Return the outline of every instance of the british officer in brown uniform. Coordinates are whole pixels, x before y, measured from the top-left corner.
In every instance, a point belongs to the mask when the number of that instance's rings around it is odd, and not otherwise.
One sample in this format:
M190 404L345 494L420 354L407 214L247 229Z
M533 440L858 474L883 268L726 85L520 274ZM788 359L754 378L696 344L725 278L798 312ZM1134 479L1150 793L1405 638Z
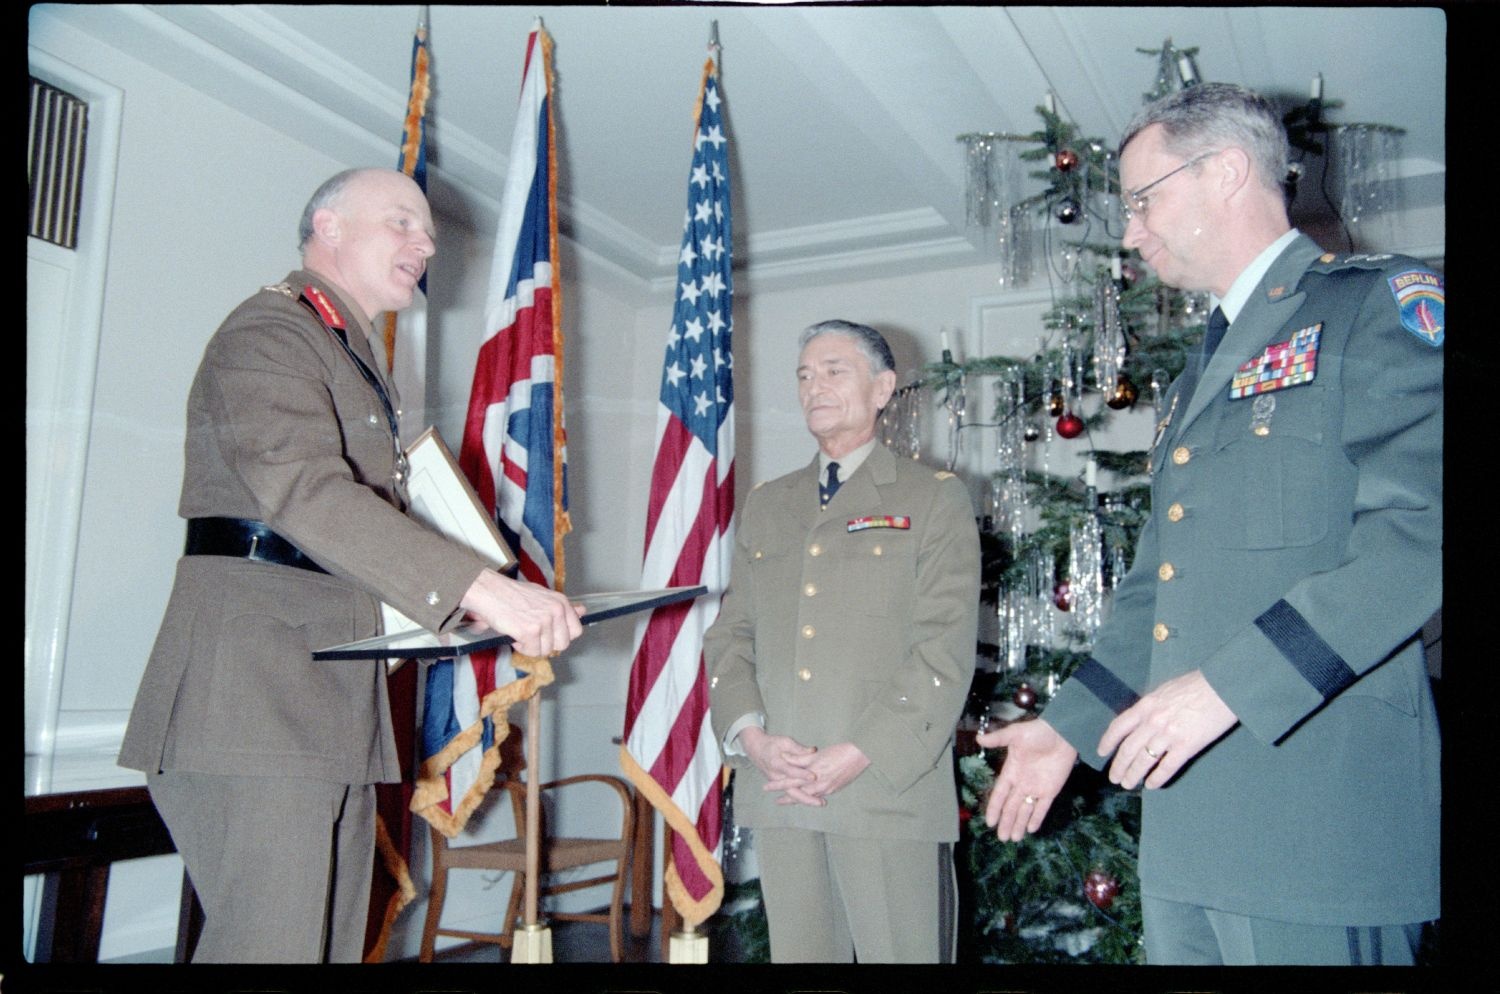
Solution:
M131 715L119 762L147 773L148 787L179 848L206 915L195 962L358 962L362 954L374 845L374 783L399 780L383 666L360 662L313 662L312 649L377 634L381 599L433 631L453 626L469 612L534 655L559 651L581 632L576 611L562 595L497 574L479 559L404 514L396 399L369 338L375 315L407 307L435 247L432 216L419 186L398 171L349 170L324 183L307 204L300 227L303 268L254 294L229 315L208 344L189 395L181 514L188 522L187 548Z
M979 539L967 490L955 477L894 456L875 437L876 417L895 389L894 362L882 335L865 326L829 320L804 331L798 368L799 400L820 453L804 468L758 487L750 494L738 526L730 584L717 620L704 639L714 728L736 773L736 817L754 830L774 962L951 962L955 905L951 848L959 827L951 748L956 723L973 676L979 595Z

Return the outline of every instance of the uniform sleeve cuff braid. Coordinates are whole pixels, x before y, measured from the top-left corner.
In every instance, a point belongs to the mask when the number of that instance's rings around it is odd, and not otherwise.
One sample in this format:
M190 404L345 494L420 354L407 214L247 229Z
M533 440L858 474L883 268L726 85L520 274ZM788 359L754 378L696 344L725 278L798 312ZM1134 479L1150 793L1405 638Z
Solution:
M1324 641L1300 613L1284 599L1278 601L1255 620L1256 627L1326 701L1350 685L1355 680L1355 674L1345 661Z
M1117 714L1122 712L1134 704L1140 698L1133 690L1095 659L1090 657L1074 671L1073 677L1104 704Z

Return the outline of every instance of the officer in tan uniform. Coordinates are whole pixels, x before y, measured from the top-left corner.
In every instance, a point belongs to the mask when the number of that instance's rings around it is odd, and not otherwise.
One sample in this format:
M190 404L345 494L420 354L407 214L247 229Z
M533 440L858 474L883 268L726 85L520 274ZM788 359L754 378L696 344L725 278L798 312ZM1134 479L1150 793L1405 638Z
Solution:
M1152 458L1152 514L1092 652L1035 721L1016 724L979 739L1008 751L986 814L1003 839L1035 831L1078 755L1128 789L1144 783L1139 868L1146 958L1154 964L1411 964L1422 922L1439 915L1439 734L1420 631L1442 601L1443 281L1418 260L1388 255L1334 256L1290 227L1280 180L1286 175L1287 141L1276 110L1260 96L1228 84L1200 84L1147 107L1126 130L1119 163L1129 217L1124 239L1171 286L1212 292L1218 304L1203 349L1169 391Z
M228 317L209 342L189 395L181 515L188 520L186 548L161 628L138 692L118 762L146 772L151 794L171 832L206 913L196 962L358 962L362 954L374 851L375 783L400 780L382 664L312 661L311 650L377 634L381 599L435 632L453 626L469 612L535 656L562 650L581 630L576 611L560 594L496 574L479 558L405 516L396 399L370 339L374 316L406 307L435 249L432 217L420 187L397 171L372 169L343 172L321 186L305 208L300 228L303 268L250 297Z
M799 400L820 452L805 468L755 488L738 523L731 579L720 614L704 640L714 728L735 771L736 817L754 830L774 962L952 962L955 904L951 847L959 827L952 756L953 733L974 671L979 585L978 535L966 488L955 477L894 456L875 438L876 418L893 393L896 377L891 350L877 331L862 325L828 320L803 332L798 369Z

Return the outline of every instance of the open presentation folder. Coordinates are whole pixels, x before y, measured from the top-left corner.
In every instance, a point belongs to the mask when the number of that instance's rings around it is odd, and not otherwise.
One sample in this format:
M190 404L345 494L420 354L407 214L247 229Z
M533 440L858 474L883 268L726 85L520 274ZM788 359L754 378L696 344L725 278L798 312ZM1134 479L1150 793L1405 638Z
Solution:
M429 427L407 448L409 509L412 516L455 542L472 549L499 572L515 566L517 560L434 427ZM440 635L431 633L390 605L382 604L383 635L314 651L313 659L389 659L393 665L410 658L440 658L494 648L510 643L512 639L476 623ZM691 599L707 592L703 586L600 593L569 598L587 608L581 622L586 624Z
M422 629L397 632L317 650L312 654L315 660L443 658L496 648L512 641L511 636L498 634L485 625L465 625L441 635ZM586 625L616 617L696 598L708 591L704 585L653 590L595 593L569 599L585 606L586 612L580 620Z

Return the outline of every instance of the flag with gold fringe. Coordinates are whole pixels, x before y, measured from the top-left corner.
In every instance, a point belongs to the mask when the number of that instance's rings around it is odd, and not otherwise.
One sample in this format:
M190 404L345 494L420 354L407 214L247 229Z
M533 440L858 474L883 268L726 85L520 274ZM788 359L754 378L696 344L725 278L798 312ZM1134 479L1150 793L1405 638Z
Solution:
M459 463L519 561L519 573L526 579L562 591L565 571L561 539L571 528L567 513L560 278L557 263L556 164L551 112L551 40L538 21L528 37L518 113L501 201L485 317L485 333L478 352ZM553 681L549 662L499 651L437 661L427 671L422 732L422 761L412 808L449 839L458 834L493 783L500 761L500 744L509 732L506 709ZM515 664L528 674L517 680Z
M641 588L703 584L709 593L691 602L657 609L638 627L627 698L621 765L627 776L661 813L672 832L671 862L664 877L664 889L686 924L696 926L716 910L724 897L721 852L721 757L709 722L708 689L702 653L703 635L716 617L728 579L734 497L734 439L731 334L732 330L731 223L728 149L715 60L706 61L697 107L694 147L677 276L678 285L660 385L655 456L649 494Z
M412 832L410 803L415 787L403 778L403 783L377 785L376 871L372 877L371 910L365 945L367 962L383 962L392 924L400 913L417 895L408 867ZM387 312L384 327L387 364L403 406L402 435L422 430L425 420L420 414L425 402L426 282L425 272L411 306L399 315ZM397 167L426 191L426 109L431 87L426 6L422 7L413 39L409 90ZM390 675L388 688L393 726L403 771L411 766L416 718L416 666L406 666Z

